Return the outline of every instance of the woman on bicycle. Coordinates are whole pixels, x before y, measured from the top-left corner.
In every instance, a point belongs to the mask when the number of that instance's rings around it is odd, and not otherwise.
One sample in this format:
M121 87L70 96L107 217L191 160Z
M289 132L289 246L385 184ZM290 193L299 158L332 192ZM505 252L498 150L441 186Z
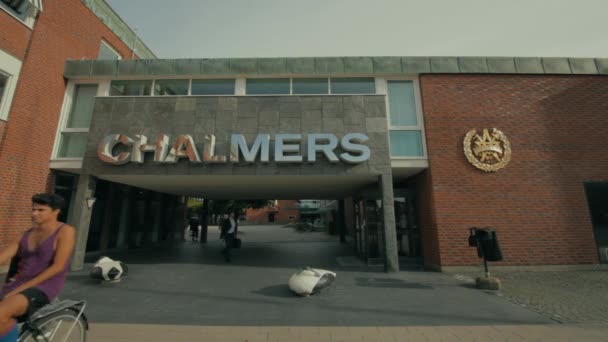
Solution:
M6 281L0 291L0 342L9 342L17 341L18 333L16 323L16 319L31 313L55 299L64 286L69 264L70 257L73 251L75 242L75 229L71 226L58 221L58 216L65 202L61 196L54 194L43 193L32 196L32 217L33 227L22 234L20 238L9 245L0 254L0 265L11 261L11 268L7 274Z

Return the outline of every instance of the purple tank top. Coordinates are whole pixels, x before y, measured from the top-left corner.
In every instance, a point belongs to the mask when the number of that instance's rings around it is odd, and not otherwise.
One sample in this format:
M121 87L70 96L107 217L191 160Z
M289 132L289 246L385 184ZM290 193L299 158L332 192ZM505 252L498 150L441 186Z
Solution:
M31 229L24 233L20 241L18 251L16 256L19 260L16 273L5 283L0 293L0 298L16 288L34 278L48 268L53 262L55 254L54 243L59 232L64 224L62 224L55 232L46 239L33 251L28 250L28 238L32 230ZM62 271L34 287L44 292L50 301L56 298L64 285L69 265L68 261Z

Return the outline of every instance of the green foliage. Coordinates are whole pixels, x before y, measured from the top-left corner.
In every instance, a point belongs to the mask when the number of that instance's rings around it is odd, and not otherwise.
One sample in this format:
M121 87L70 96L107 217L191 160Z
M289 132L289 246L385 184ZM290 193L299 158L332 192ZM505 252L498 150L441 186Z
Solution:
M221 214L236 213L241 214L244 210L249 209L260 209L272 205L272 200L211 200L209 205L209 209L210 213L215 214Z

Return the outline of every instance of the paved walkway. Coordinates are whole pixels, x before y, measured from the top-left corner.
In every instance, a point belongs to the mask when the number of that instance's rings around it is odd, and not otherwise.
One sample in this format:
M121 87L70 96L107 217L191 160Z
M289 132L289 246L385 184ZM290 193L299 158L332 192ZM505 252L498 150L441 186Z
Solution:
M596 270L562 271L504 271L499 269L491 270L492 275L502 279L503 289L494 295L502 296L519 305L540 313L558 322L565 323L608 323L608 267L602 267ZM482 273L481 267L479 274L467 273L460 273L468 278L455 276L466 282L472 283L472 278Z
M489 326L438 326L394 327L263 327L237 326L188 326L93 324L89 333L89 342L121 342L144 341L154 342L177 341L241 342L285 342L298 341L321 342L338 342L355 341L364 342L437 341L464 341L469 342L478 341L482 342L491 341L605 341L608 334L608 326L588 325L536 325L514 326L509 325Z
M354 256L350 246L338 243L337 238L318 233L299 233L291 229L274 226L241 227L243 248L235 252L232 263L226 264L220 252L222 247L215 229L211 228L207 245L194 242L166 244L108 255L129 264L129 275L122 282L113 284L98 284L89 279L87 270L70 274L62 297L88 300L87 313L92 323L88 341L327 341L539 341L604 341L608 333L608 325L566 325L557 322L596 322L580 320L559 320L543 311L524 306L514 298L545 298L542 286L528 288L534 275L504 275L505 291L497 293L477 290L463 277L456 277L452 274L408 270L392 274L384 273L381 268L363 266ZM334 285L317 295L305 298L294 296L285 285L290 275L302 266L325 268L338 272ZM601 274L598 278L587 278L573 284L577 289L606 281ZM596 297L598 310L605 297ZM569 299L567 303L574 305L576 299ZM567 284L564 278L555 282Z

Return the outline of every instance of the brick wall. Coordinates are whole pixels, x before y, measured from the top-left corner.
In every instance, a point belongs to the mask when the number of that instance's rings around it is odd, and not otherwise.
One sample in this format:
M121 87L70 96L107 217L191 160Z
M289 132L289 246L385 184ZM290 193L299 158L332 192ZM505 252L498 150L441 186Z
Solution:
M284 224L297 222L299 218L299 211L297 208L295 200L278 200L278 206L279 210L273 212L275 213L274 222L276 224ZM246 212L246 222L252 224L269 224L268 218L269 212L270 214L269 208L264 208L262 209L248 209ZM294 219L290 219L290 216L296 217Z
M49 171L49 164L65 90L66 82L63 76L63 69L66 59L96 59L102 38L122 54L124 58L130 58L131 51L79 0L45 1L44 11L39 17L33 32L28 30L13 18L0 11L0 32L11 32L11 34L1 34L0 47L18 56L23 56L30 31L32 35L29 51L24 60L8 120L4 128L4 133L0 153L0 228L0 249L30 225L29 211L31 194L46 190Z
M21 22L13 17L3 10L0 10L0 33L0 48L20 60L23 60L26 52L28 42L32 31Z
M475 249L467 246L468 226L490 226L497 230L504 257L503 265L566 264L598 263L596 248L583 183L587 181L608 181L608 157L605 140L608 135L608 77L591 76L475 75L422 75L420 79L430 170L419 177L418 183L423 190L421 205L429 210L423 217L425 256L431 258L426 262L444 266L479 264ZM507 167L495 173L488 173L478 170L468 163L463 153L462 141L466 133L473 128L498 128L506 134L512 146L512 159ZM434 246L438 247L440 255L432 255Z

